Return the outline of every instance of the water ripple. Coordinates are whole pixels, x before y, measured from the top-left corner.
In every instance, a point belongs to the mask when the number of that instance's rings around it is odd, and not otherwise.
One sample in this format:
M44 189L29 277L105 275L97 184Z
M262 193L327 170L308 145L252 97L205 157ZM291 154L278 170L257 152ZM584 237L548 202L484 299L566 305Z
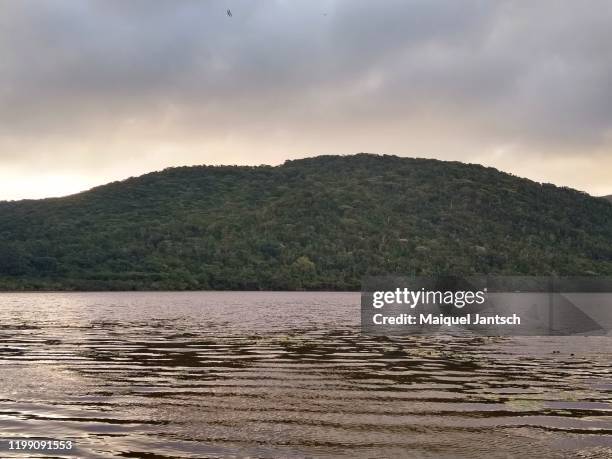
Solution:
M321 293L61 293L53 294L0 294L0 421L4 437L39 436L75 440L82 457L204 458L211 457L475 457L543 456L548 457L612 457L612 354L610 337L528 338L491 338L467 336L445 336L392 338L362 336L359 329L359 298L357 294Z

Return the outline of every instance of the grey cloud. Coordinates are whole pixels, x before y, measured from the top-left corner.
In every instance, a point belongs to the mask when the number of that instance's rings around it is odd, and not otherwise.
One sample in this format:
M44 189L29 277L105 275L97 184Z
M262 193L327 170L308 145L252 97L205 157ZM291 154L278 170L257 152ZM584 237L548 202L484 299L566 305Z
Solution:
M248 145L250 135L262 145L262 132L283 132L290 137L303 137L296 149L314 145L355 147L355 143L342 137L367 128L373 145L388 146L389 127L405 121L408 136L420 136L418 144L397 137L393 153L420 154L412 149L438 141L432 137L451 127L458 150L520 144L517 155L536 151L549 156L599 156L610 149L612 125L610 85L612 78L612 4L596 0L586 5L571 1L388 0L376 2L361 0L292 2L288 1L104 0L4 0L0 2L0 166L15 161L15 149L23 146L21 158L38 154L40 144L57 156L57 167L72 160L62 156L62 141L80 139L98 162L119 160L109 154L99 158L109 135L128 148L146 138L180 145L181 139L223 142L239 136ZM146 159L146 152L129 152L133 155ZM440 157L453 157L454 152L439 152ZM228 6L234 13L231 19L224 14ZM425 118L430 131L419 128ZM301 154L329 153L299 150ZM256 163L273 160L263 156Z

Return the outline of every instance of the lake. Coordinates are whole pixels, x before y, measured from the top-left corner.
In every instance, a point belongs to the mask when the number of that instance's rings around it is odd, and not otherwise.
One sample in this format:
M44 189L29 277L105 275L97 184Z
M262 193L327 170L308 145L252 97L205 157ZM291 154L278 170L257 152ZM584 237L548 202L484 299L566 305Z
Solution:
M3 439L35 437L74 441L78 457L94 458L311 457L420 457L612 457L612 337L493 338L469 336L368 337L360 334L359 293L137 292L127 293L0 293L0 435ZM24 457L23 453L3 451L1 457Z

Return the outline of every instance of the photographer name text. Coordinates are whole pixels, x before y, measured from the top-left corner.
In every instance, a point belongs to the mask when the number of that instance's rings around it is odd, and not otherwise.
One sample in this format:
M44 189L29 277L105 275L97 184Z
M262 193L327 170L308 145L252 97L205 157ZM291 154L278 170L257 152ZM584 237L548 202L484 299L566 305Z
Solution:
M516 314L509 316L493 315L495 316L488 316L477 314L468 314L460 316L455 316L439 314L409 314L405 313L397 315L387 316L379 313L373 315L372 320L375 325L441 325L445 326L468 325L520 325L521 321L520 317Z

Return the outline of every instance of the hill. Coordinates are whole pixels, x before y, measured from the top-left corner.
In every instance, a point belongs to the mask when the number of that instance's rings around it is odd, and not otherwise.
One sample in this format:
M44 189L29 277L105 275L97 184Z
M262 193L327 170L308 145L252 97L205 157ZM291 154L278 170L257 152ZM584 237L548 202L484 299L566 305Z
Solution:
M277 167L198 166L173 168L110 184L64 198L0 202L0 289L358 289L362 275L387 273L422 274L440 273L557 274L565 275L612 274L612 204L571 189L541 184L478 165L363 154L345 157L325 156L287 162Z
M612 195L607 195L609 196L603 196L603 198L608 200L612 202Z

